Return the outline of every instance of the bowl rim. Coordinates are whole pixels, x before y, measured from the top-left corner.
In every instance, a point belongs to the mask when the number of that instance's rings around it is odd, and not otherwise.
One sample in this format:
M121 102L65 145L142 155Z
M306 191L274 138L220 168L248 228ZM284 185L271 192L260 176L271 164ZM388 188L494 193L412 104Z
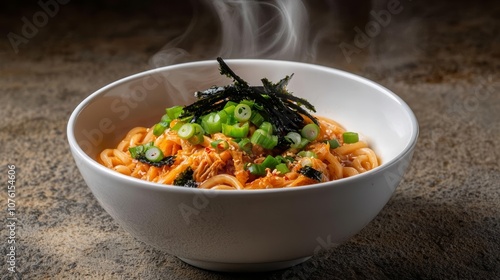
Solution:
M340 187L346 183L360 181L369 176L375 176L379 173L384 172L393 165L398 163L402 158L413 151L417 143L419 132L419 126L415 114L403 99L387 88L373 81L356 74L351 73L343 70L321 65L302 62L270 59L225 59L225 63L244 64L248 65L255 64L264 64L269 63L273 64L292 65L311 68L317 70L329 72L342 77L350 79L376 89L384 94L389 96L400 104L409 117L412 127L409 143L392 159L383 163L376 168L355 176L332 181L297 187L268 189L244 190L237 191L229 190L218 190L178 187L148 181L125 175L110 169L100 164L84 152L76 140L74 133L74 126L81 111L102 94L109 89L130 81L158 73L187 67L217 65L216 60L204 60L175 64L148 70L137 73L121 78L98 89L82 100L73 110L67 123L66 131L68 143L74 155L85 162L97 171L117 179L127 184L133 184L135 188L140 188L159 191L169 191L181 193L217 193L217 195L260 194L266 193L271 195L276 193L314 190L319 189Z

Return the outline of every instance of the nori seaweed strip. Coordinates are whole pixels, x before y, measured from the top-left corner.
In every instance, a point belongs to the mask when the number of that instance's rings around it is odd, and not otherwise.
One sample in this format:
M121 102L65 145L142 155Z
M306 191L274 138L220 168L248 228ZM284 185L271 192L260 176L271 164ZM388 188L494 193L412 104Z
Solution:
M262 104L265 109L267 104L268 106L266 107L269 107L273 108L279 112L279 114L275 114L275 116L279 118L279 117L283 115L289 119L289 117L292 117L293 121L291 121L296 123L297 119L303 120L301 116L297 114L288 108L286 106L282 101L281 99L277 97L274 93L263 93L265 92L258 90L263 87L254 87L253 89L257 91L262 98ZM263 97L262 95L266 95L268 97Z
M299 115L300 119L296 117L297 115L290 114L290 109L285 106L282 101L275 97L271 95L268 96L268 98L263 97L260 93L252 90L252 94L254 98L255 102L261 104L265 113L269 116L269 120L275 127L279 133L279 136L283 136L290 131L289 127L296 129L297 125L297 122L303 122L303 118Z
M217 61L219 62L220 66L220 73L234 79L235 81L236 82L243 87L248 87L248 83L242 79L232 71L232 70L224 61L221 57L217 57Z
M286 87L293 76L294 75L293 72L290 76L286 76L277 83L275 85L280 91L287 92Z
M308 112L298 105L292 102L288 101L286 101L288 106L296 110L296 111L305 115L309 118L316 124L319 126L320 125L317 119Z
M134 159L136 159L141 162L144 163L157 167L168 166L172 166L175 161L175 156L167 156L160 161L156 162L149 161L145 156L146 155L139 155L139 156Z
M293 76L293 74L292 73L289 77L288 74L286 77L282 79L277 83L273 83L266 78L260 79L263 84L266 91L266 92L271 93L288 93L288 92L285 87L286 87L290 80Z
M284 88L290 79L293 75L293 73L291 76L287 76L288 79L283 79L279 82L283 85L277 86L273 84L265 78L261 80L263 81L264 87L265 92L271 95L274 95L280 98L287 99L288 99L294 102L299 106L300 106L300 104L304 105L306 108L314 112L316 112L314 105L313 105L305 99L291 94L285 89Z
M288 92L285 87L293 76L293 75L287 76L275 84L271 82L266 78L261 79L263 86L263 90L270 96L275 96L279 98L283 102L287 103L284 107L288 110L287 105L291 105L292 108L295 109L295 113L299 112L305 115L311 119L315 123L319 125L317 119L309 113L299 106L302 104L308 109L314 112L316 111L313 105L306 100L302 98L293 95ZM301 122L303 119L301 116Z
M191 122L196 122L197 119L203 115L207 114L214 111L219 110L223 107L225 102L228 98L230 96L235 93L229 88L225 90L217 93L203 98L183 108L183 113L178 117L181 118L190 116L194 116Z
M276 127L279 132L281 136L293 130L294 131L300 130L303 119L300 115L288 108L282 100L273 95L270 95L270 99L272 100L273 107L276 108L277 113L276 118L270 120L277 122L282 123L283 127Z
M313 105L306 100L306 99L298 97L289 93L275 93L273 94L281 98L288 99L296 103L298 103L303 104L306 108L314 112L316 112L314 105ZM300 104L296 104L298 105Z
M199 91L195 92L195 96L197 99L201 99L218 94L226 90L226 88L224 87L217 86L213 86L208 89L201 91Z
M173 183L173 185L178 186L182 186L186 187L197 188L198 185L194 179L194 172L191 167L187 167L186 169L177 176Z
M321 182L322 176L322 172L319 171L309 166L303 166L299 171L300 174L302 174L307 177L317 181L320 182Z

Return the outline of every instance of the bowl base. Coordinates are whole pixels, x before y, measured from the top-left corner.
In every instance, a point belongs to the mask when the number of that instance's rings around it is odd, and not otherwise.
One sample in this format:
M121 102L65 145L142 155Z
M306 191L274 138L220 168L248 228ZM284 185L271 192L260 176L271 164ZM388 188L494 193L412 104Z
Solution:
M306 261L312 257L310 256L307 257L285 261L270 262L264 263L231 263L215 262L196 260L178 257L181 260L186 263L199 268L207 270L223 272L263 272L284 269L291 267Z

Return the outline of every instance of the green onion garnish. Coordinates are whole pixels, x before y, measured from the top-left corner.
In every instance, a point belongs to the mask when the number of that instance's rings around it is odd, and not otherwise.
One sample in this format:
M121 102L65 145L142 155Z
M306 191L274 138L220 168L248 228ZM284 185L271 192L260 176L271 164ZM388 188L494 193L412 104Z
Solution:
M286 164L284 163L279 163L281 164L277 164L275 168L278 172L280 172L281 175L283 175L289 172L290 172L290 171Z
M314 158L318 158L317 154L312 151L300 151L297 155L301 157L307 157Z
M267 168L274 169L279 162L277 159L270 155L268 155L261 164L261 165L263 168Z
M218 133L216 132L221 132L222 127L222 123L220 115L217 113L213 112L209 114L202 117L202 126L206 133L211 134Z
M234 118L234 114L236 106L235 105L232 105L224 107L223 111L225 111L228 116L229 118L229 116L233 116ZM230 103L228 101L228 103L226 105Z
M252 164L248 167L248 171L253 175L260 176L264 176L266 174L265 169L261 165L257 164Z
M229 147L229 145L227 141L218 139L220 140L216 140L212 142L211 141L211 146L219 153L224 151L228 149Z
M186 123L182 121L177 121L173 127L171 127L172 130L177 131Z
M233 125L227 124L222 124L222 133L227 136L229 137L238 138L242 138L246 137L249 131L249 122L242 123L244 124L237 123Z
M233 101L229 101L224 105L224 109L225 109L232 106L236 107L236 106L239 104Z
M234 114L235 119L239 121L240 122L248 121L250 118L252 114L252 111L249 105L242 103L240 103L235 107Z
M222 110L218 112L217 113L218 117L221 123L227 123L228 115L226 111Z
M342 134L344 143L346 143L350 144L355 143L359 141L359 138L358 133L352 132L345 132Z
M191 124L194 130L194 135L187 140L192 144L195 145L202 143L204 140L204 136L205 132L201 125L200 125L197 123L193 123Z
M170 122L165 121L161 121L161 122L156 124L153 129L153 133L155 136L159 136L169 127L170 123Z
M308 139L304 138L303 137L300 141L300 143L298 147L298 149L302 149L306 147L305 146L309 144L310 142Z
M157 162L161 161L164 157L163 153L158 147L154 146L147 148L146 152L145 150L145 155L146 159L152 162Z
M277 145L278 141L278 137L275 135L271 135L261 129L257 129L252 135L251 139L249 140L253 143L251 144L256 144L261 146L266 149L272 149Z
M325 142L329 143L330 147L330 149L334 149L340 147L340 144L337 139L330 139L332 140L328 140Z
M260 126L264 121L264 117L258 112L254 110L252 111L252 115L250 119L250 122L257 126Z
M273 128L271 123L266 121L265 121L258 127L263 130L267 133L269 134L273 134Z
M162 152L158 147L154 146L154 142L150 142L145 144L129 148L130 153L132 158L136 159L139 161L153 166L160 167L167 165L170 166L175 162L175 156L164 156Z
M250 140L251 139L246 138L242 138L238 143L238 145L240 149L241 150L247 153L247 154L252 152L252 144Z
M301 146L301 142L302 138L300 134L296 132L289 132L285 137L285 138L289 143L290 141L290 147L293 148L298 148Z
M166 109L166 113L171 120L175 119L179 117L183 110L183 107L181 106L174 106Z
M240 104L245 104L249 106L251 109L254 106L255 102L251 100L245 99L244 99L240 101Z
M193 124L189 123L185 123L179 128L177 132L179 137L182 139L190 139L195 133L195 128Z
M129 150L130 154L132 158L136 158L142 154L144 153L144 146L142 145L138 145L140 146L130 147Z
M170 123L172 119L167 115L169 114L164 114L161 119L162 122L166 122Z
M318 136L320 132L320 129L318 125L314 123L309 123L311 124L308 124L302 128L301 133L302 137L303 137L311 141L315 140Z

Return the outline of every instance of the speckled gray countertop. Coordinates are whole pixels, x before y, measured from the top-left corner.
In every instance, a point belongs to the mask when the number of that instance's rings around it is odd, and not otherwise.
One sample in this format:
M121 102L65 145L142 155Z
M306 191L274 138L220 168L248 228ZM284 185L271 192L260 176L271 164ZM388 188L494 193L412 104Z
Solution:
M79 3L53 0L39 3L53 3L46 11L40 4L20 6L10 2L0 9L0 159L1 197L0 262L1 279L349 279L500 279L500 5L494 1L373 1L374 5L347 6L331 0L328 5L318 0L310 2L311 28L323 31L310 34L320 42L310 62L342 69L371 79L392 90L405 100L417 116L420 127L420 136L410 168L388 204L370 224L345 244L319 253L306 262L286 270L255 274L227 274L200 270L134 239L112 220L96 201L80 175L69 153L65 129L70 112L87 96L101 87L120 78L151 68L150 60L157 51L184 32L192 16L191 7L152 1L138 3L112 1ZM391 19L373 30L366 42L356 41L357 30L367 31L375 13L397 4L401 12L393 13ZM210 37L194 35L194 43L185 44L191 60L212 59ZM8 173L13 164L16 172L15 205L8 205ZM15 240L15 264L9 265L10 240ZM16 218L15 230L9 226L11 217ZM12 217L6 210L11 206L16 209ZM214 26L208 21L207 30ZM198 10L203 17L206 11Z

